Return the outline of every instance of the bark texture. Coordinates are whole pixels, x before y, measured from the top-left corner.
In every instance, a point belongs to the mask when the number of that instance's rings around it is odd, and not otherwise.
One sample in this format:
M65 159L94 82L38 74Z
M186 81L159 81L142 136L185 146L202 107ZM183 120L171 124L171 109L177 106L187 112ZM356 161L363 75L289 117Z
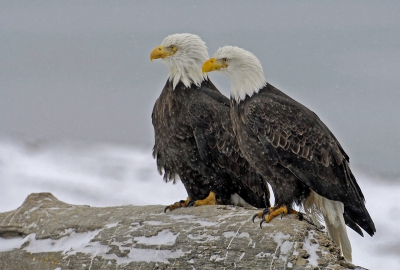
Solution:
M163 213L164 206L157 205L147 206L122 206L101 208L68 204L60 201L49 193L36 193L30 195L18 209L10 212L0 213L0 269L226 269L353 269L357 267L346 262L339 255L339 250L325 232L318 231L313 226L290 215L282 218L277 218L260 229L258 223L252 223L251 218L258 210L226 206L206 206L178 209L172 212Z

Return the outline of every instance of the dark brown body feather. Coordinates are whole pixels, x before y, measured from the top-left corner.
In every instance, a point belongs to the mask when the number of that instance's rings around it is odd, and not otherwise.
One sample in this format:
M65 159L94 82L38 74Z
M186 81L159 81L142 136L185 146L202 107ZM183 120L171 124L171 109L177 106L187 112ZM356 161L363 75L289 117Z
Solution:
M237 134L238 142L244 156L270 183L274 192L277 205L285 205L290 206L294 203L299 203L309 195L311 189L320 195L328 199L343 202L345 211L344 216L346 224L361 234L362 233L357 224L372 236L376 230L374 224L365 206L365 201L361 190L349 167L349 158L335 137L315 113L269 84L267 84L260 92L238 103L231 99L231 116L234 129Z
M264 207L269 206L269 195L268 188L262 178L239 153L239 148L232 129L229 112L230 106L229 99L220 93L209 80L204 80L199 88L193 84L189 89L180 82L173 91L172 83L168 81L165 86L153 109L152 118L155 134L155 143L153 151L153 155L157 160L158 169L160 173L164 172L164 181L174 181L180 178L184 185L191 200L205 199L210 191L214 191L223 204L229 204L230 197L233 193L237 193L247 202L256 207Z

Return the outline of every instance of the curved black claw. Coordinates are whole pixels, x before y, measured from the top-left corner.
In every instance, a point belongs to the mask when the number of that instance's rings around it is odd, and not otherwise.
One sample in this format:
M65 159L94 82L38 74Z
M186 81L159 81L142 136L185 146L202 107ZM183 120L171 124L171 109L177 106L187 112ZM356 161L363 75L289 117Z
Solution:
M263 211L261 219L262 218L264 220L265 220L265 216L269 214L270 212L269 208L265 208Z
M193 207L196 201L192 200L191 200L187 203L186 207Z
M264 221L265 223L265 218L263 218L260 222L260 228L262 228L262 225Z
M185 202L184 200L180 200L180 201L170 205L166 207L165 206L164 212L165 214L168 209L171 211L175 209L180 208L184 206L185 206Z
M252 218L253 223L256 222L254 221L257 216L258 218L259 213L255 214Z
M302 213L298 212L298 216L300 221L304 220L304 217Z
M270 212L269 208L265 208L262 212L261 217L261 219L265 219L265 216L269 214ZM255 214L252 219L253 223L254 223L255 218L260 216L260 212L256 214Z

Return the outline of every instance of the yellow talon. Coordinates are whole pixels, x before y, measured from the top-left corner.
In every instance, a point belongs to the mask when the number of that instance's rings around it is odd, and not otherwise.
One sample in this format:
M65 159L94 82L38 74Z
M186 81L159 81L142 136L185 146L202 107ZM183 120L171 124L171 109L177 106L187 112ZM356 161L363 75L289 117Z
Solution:
M164 210L165 214L167 210L172 211L175 209L183 207L186 207L189 203L191 200L189 196L185 201L182 200L173 204L170 204L172 205L166 207Z
M216 203L216 197L214 192L212 190L207 197L205 199L201 200L197 200L194 205L194 206L209 205L215 205Z
M292 209L289 211L288 210L286 206L287 205L285 205L278 208L274 207L270 207L269 209L269 213L261 223L264 222L268 223L269 222L277 216L281 215L294 214L299 215L299 211L298 213L297 211ZM258 216L260 214L259 212Z
M208 196L204 199L202 200L198 200L194 202L192 201L190 197L188 197L185 201L181 200L182 201L177 202L166 207L165 206L164 212L166 213L167 210L172 211L175 209L183 207L197 206L206 205L216 205L217 203L216 197L214 192L211 191Z

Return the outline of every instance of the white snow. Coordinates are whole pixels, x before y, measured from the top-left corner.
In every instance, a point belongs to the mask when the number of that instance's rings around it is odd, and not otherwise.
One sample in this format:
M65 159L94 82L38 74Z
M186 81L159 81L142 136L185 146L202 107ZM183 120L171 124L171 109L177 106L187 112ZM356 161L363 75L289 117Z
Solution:
M284 241L280 247L280 251L282 255L284 255L288 254L290 250L291 250L293 246L293 242L289 241L285 241L285 243Z
M31 253L50 252L63 252L63 254L74 254L77 252L82 252L87 253L91 246L90 242L101 230L96 230L84 233L68 232L68 235L56 240L50 239L36 239L36 234L30 234L23 238L16 238L6 239L0 238L0 251L7 251L20 248L24 243L29 242L29 244L23 249ZM95 245L97 243L92 243Z
M205 233L203 234L197 234L199 235L189 234L186 236L190 239L196 240L194 241L197 243L204 243L212 241L217 240L221 237L217 236L212 236Z
M215 226L219 223L217 222L210 222L202 220L197 219L196 216L192 215L174 215L169 217L174 220L188 219L187 220L187 222L192 223L196 223L203 227Z
M215 226L219 223L217 222L210 222L202 220L194 220L191 222L199 224L200 226L205 227Z
M180 250L175 251L165 250L147 249L129 248L129 254L125 257L119 257L114 254L102 254L102 257L106 259L115 259L117 262L117 264L129 264L130 262L137 261L154 262L158 262L169 263L168 259L178 258L184 255L184 251Z
M275 251L274 258L276 258L282 261L287 262L288 260L288 254L291 249L293 245L293 242L286 240L289 239L290 235L286 234L284 234L281 232L275 232L273 236L274 241L277 243L277 247ZM274 261L271 261L271 265L272 267L272 262ZM276 255L280 254L279 255L279 256Z
M134 241L135 241L140 244L151 245L172 245L174 244L179 233L177 234L172 233L170 230L166 229L159 232L156 236L146 237L147 236L134 237Z
M315 232L312 230L311 230L305 240L303 244L303 249L307 251L307 252L310 256L307 259L311 265L318 266L318 262L316 261L320 258L319 257L316 252L319 250L319 244L317 243L313 243L309 240L313 239L317 241L313 236Z
M172 224L171 223L167 223L159 221L145 221L144 223L155 226L166 225Z
M283 232L278 232L273 235L274 241L279 245L277 246L281 246L283 242L284 241L290 237L290 235L282 233Z
M116 227L118 224L118 222L116 222L114 223L106 224L105 227L108 228Z
M30 243L24 249L31 253L50 252L56 252L60 251L64 254L70 254L68 255L76 254L77 252L89 253L93 252L87 252L88 249L93 250L92 248L97 245L95 242L91 243L89 242L101 231L98 230L82 233L71 232L69 236L65 236L61 238L56 240L50 239L41 239L39 240L35 239L35 234L31 234L26 237Z
M99 207L130 204L137 205L159 204L167 205L188 197L182 183L172 184L163 182L162 177L157 173L155 160L151 156L151 149L144 150L136 149L130 146L103 144L61 142L57 143L37 142L21 142L10 139L0 139L0 178L3 179L0 191L0 213L17 209L29 194L35 192L50 192L59 199L71 204L88 205ZM400 263L400 239L396 237L400 223L400 207L396 204L400 191L400 181L386 179L366 174L352 168L366 199L366 205L376 225L377 233L372 237L366 234L363 238L348 228L348 232L353 251L353 263L372 269L381 269L384 265L386 269L395 269ZM157 254L163 260L168 257L180 256L178 251L171 253L151 250L141 251L124 247L130 250L129 256L123 259L115 257L119 262L140 259L147 260ZM69 230L65 239L55 244L54 248L62 249L67 247L66 242L74 249L79 249L79 245L84 245L91 235L78 235ZM0 251L18 248L24 243L24 239L0 239ZM171 224L177 219L185 219L200 226L213 226L217 223L205 223L190 215L171 216ZM99 254L106 251L103 247L88 242L84 249ZM284 235L276 235L275 240L281 244L281 252L285 250L284 242L288 240ZM32 245L42 243L47 248L50 242L33 242L45 240L33 240ZM138 229L139 224L132 224L132 230ZM254 247L255 243L250 241L249 245ZM263 253L258 256L272 256ZM155 221L150 221L155 225L160 225ZM269 223L262 226L274 226ZM160 215L164 214L161 206ZM224 222L225 214L220 221ZM109 224L110 228L115 224Z
M210 257L210 261L216 261L216 262L225 260L225 257L222 257L217 254L212 255Z
M26 240L21 238L17 238L5 239L0 237L0 252L10 251L14 249L20 248L21 246L25 241Z
M223 233L224 237L228 238L232 237L243 238L248 238L250 237L249 233L245 232L243 232L237 235L237 232L232 231L228 231Z
M59 235L61 236L70 235L70 234L75 232L75 229L71 228L67 228L69 229L65 229L64 232L60 232Z
M174 215L169 217L172 219L176 220L185 219L192 220L197 216L191 215Z
M261 252L255 256L258 257L262 257L260 258L267 257L271 256L271 253Z
M121 246L127 242L120 243L114 242L112 243L119 246L120 250L129 251L126 257L119 257L114 254L107 254L109 249L108 246L102 245L98 242L92 242L93 239L101 230L89 231L91 232L79 233L73 232L68 235L56 240L50 239L36 239L36 234L31 234L23 238L18 238L6 239L0 238L0 252L21 248L24 243L29 242L23 249L30 253L51 252L62 252L67 257L79 253L90 254L92 258L99 256L103 257L105 259L115 259L118 264L129 263L133 261L160 262L169 263L168 259L173 258L177 258L184 255L181 249L176 251L153 249L143 249L131 247L125 247ZM140 239L142 244L157 245L163 244L168 245L172 245L175 240L177 235L170 235L169 232L162 232L154 238L152 236L147 240Z
M7 185L3 182L3 186L0 192L0 212L13 210L20 206L26 197L32 192L50 192L60 200L73 204L97 206L110 206L131 204L136 205L161 204L167 205L188 197L181 182L175 184L165 183L156 168L156 162L151 155L151 148L146 151L138 150L128 146L104 144L63 142L57 143L43 143L37 142L25 143L5 139L0 141L0 179L7 179Z

